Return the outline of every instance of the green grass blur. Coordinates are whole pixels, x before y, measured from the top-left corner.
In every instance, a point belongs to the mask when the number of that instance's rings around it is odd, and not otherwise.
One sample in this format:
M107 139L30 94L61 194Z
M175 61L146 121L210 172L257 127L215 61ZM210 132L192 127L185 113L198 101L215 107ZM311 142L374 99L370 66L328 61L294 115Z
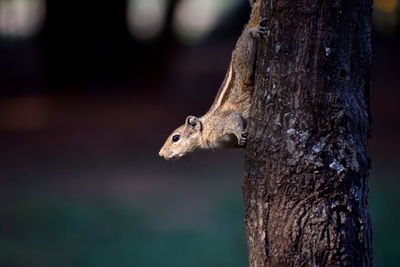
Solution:
M148 219L149 215L124 206L124 204L101 201L96 203L74 202L69 200L43 199L29 200L29 204L23 200L17 202L10 206L3 216L10 218L8 222L15 228L12 234L4 235L0 243L0 257L2 261L2 266L129 266L244 266L246 262L245 240L242 228L242 214L240 202L233 202L222 205L211 211L213 218L213 225L206 225L200 229L166 230L152 224Z
M13 195L11 201L1 209L0 215L2 219L1 228L0 252L1 266L11 267L16 266L46 267L51 266L65 267L94 266L141 266L145 267L160 266L246 266L247 260L243 221L243 210L239 189L235 189L229 197L210 203L204 215L210 219L183 226L171 224L166 226L160 217L154 217L158 210L133 208L128 202L104 198L78 198L58 197L53 195L39 194L30 195L22 192L18 195ZM370 190L370 209L372 216L374 236L373 241L375 266L382 267L398 266L400 231L397 224L400 220L398 189L393 186L393 190L387 190L388 186L380 183L380 179L396 183L395 174L374 168L371 179Z
M394 170L393 166L389 166L381 162L375 164L371 175L369 204L373 229L374 266L379 267L395 267L400 265L400 247L399 243L400 239L400 201L398 173Z

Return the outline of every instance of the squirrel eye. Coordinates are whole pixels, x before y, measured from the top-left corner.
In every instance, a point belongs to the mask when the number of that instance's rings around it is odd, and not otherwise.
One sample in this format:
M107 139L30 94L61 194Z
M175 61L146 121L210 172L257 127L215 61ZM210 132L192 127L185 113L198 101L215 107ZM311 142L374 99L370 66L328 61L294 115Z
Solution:
M175 142L179 141L180 137L180 135L175 135L172 137L172 141Z

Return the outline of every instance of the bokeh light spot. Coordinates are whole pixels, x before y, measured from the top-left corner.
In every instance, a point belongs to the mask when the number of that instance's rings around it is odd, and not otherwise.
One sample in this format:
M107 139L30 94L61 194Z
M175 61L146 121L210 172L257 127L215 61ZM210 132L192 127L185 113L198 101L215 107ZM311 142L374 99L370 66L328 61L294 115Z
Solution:
M142 40L146 40L154 38L161 32L163 25L165 17L166 11L166 0L130 0L128 3L127 16L128 26L129 30L133 36L137 38Z
M175 13L174 22L174 31L180 40L186 43L197 43L205 38L211 31L215 29L218 23L225 14L230 12L240 1L238 0L227 0L223 1L207 0L182 0L179 4Z
M45 4L43 0L0 0L0 36L12 38L27 37L34 35L40 28L44 20L45 14Z
M375 0L375 4L376 8L377 8L385 12L389 13L394 12L397 6L397 0Z

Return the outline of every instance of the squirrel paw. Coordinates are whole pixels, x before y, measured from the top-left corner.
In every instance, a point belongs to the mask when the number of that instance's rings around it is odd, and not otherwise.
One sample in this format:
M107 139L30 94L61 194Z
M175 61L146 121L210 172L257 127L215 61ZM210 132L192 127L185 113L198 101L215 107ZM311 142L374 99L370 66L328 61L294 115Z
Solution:
M252 33L253 37L257 38L258 37L262 38L262 37L266 38L267 34L266 21L268 20L265 18L260 18L258 25L251 30L253 30Z
M241 146L244 146L247 142L248 133L247 132L243 132L238 140L238 144Z

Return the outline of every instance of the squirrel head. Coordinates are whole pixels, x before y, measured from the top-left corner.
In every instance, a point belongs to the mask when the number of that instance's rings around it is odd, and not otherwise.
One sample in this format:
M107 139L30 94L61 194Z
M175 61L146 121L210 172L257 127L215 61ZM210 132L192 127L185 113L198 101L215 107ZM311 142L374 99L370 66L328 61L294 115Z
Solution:
M200 148L201 146L201 136L203 127L202 123L200 119L194 116L188 116L186 119L185 124L176 129L168 138L158 154L166 159L177 159L183 156L188 153Z

